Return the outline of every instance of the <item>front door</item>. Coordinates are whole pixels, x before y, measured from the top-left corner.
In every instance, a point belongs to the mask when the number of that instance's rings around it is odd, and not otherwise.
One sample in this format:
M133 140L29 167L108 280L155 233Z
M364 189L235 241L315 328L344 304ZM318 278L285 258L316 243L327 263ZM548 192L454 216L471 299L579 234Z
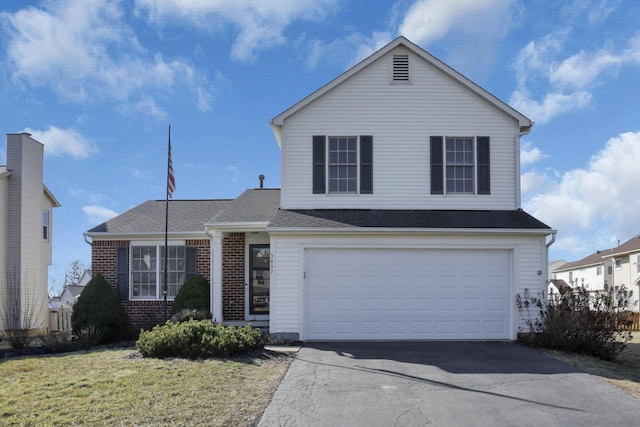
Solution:
M249 315L269 315L269 310L270 269L270 248L268 244L257 244L253 245L249 245Z

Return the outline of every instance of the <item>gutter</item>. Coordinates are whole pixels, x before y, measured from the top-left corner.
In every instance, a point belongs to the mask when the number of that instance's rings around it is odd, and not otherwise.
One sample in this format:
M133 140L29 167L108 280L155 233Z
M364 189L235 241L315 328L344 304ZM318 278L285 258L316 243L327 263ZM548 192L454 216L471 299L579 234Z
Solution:
M551 234L551 239L547 244L546 242L546 247L547 249L555 242L556 238L556 231L554 230Z

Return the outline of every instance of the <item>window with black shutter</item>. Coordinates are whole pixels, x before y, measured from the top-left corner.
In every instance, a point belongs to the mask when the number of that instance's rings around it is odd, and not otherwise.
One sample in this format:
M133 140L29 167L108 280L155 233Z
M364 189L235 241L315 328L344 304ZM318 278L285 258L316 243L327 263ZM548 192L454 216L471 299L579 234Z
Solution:
M312 190L314 194L325 194L329 193L340 194L373 194L373 138L370 134L361 136L313 136L313 143Z

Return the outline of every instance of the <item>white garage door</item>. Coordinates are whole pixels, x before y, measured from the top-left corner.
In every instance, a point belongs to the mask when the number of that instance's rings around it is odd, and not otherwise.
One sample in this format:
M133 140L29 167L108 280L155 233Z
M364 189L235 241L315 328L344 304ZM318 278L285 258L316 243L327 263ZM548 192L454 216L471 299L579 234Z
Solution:
M509 339L512 324L511 251L487 250L376 249L331 249L305 249L304 314L304 340L374 340L407 339Z

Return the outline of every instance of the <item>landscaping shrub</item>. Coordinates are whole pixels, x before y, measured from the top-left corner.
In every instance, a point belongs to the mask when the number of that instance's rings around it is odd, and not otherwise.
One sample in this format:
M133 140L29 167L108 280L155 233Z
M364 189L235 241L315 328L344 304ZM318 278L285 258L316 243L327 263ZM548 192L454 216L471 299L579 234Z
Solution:
M207 320L212 318L211 312L207 310L197 309L184 309L172 315L170 319L172 322L177 323L193 320Z
M77 338L85 340L87 334L98 336L96 344L102 344L116 342L126 338L129 326L128 318L121 302L115 292L101 274L96 274L85 287L74 306L71 320L73 331Z
M71 351L75 350L75 344L73 341L72 336L70 332L54 332L39 336L41 342L43 347L52 353L62 353Z
M617 298L613 291L591 294L583 287L556 297L551 303L547 303L541 298L531 296L527 290L522 297L519 293L516 297L516 303L525 327L518 337L519 341L530 346L587 354L609 361L614 360L626 346L632 337L630 332L624 330L630 323L625 311L619 310Z
M180 289L174 300L172 310L172 315L186 309L192 309L210 312L210 288L207 279L200 275L197 275L186 281Z
M144 357L153 357L157 358L176 357L193 359L208 358L219 356L229 356L264 347L268 339L258 330L254 329L249 325L242 327L215 325L208 320L192 320L180 323L174 323L170 321L163 325L156 326L150 331L142 331L136 345L138 349Z

